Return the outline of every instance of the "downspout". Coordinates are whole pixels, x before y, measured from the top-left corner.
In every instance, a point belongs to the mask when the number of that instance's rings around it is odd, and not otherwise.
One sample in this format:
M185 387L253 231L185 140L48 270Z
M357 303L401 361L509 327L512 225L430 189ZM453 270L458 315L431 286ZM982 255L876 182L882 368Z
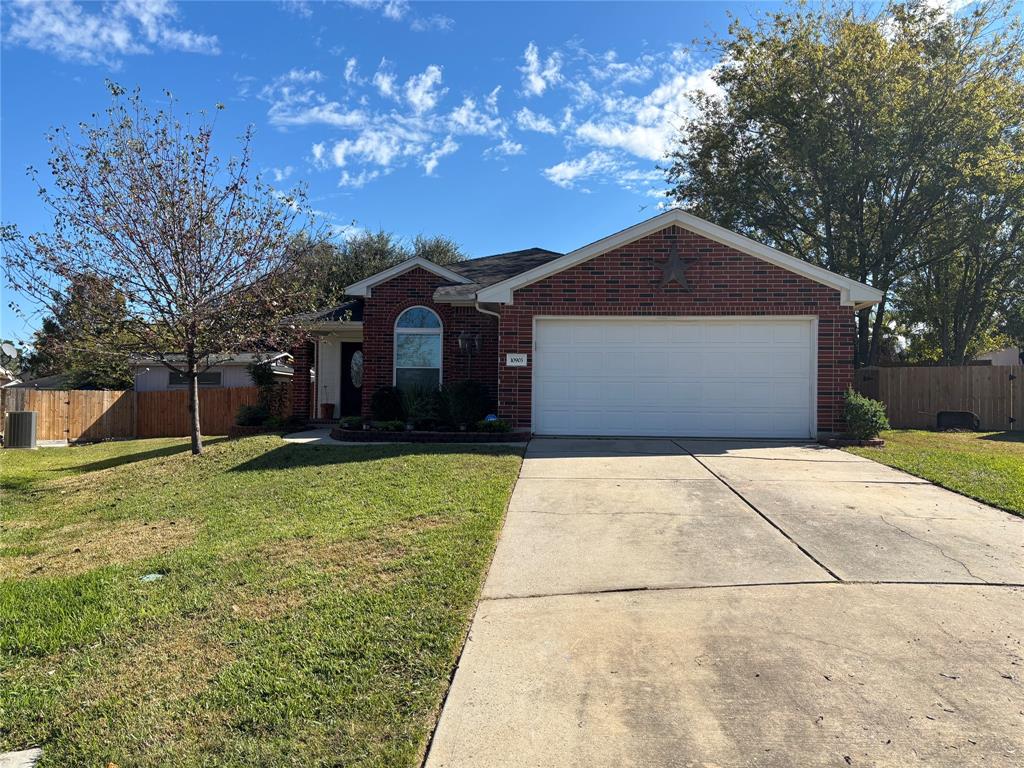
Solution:
M478 312L495 317L500 321L500 314L497 312L483 308L478 300L474 302L474 307Z

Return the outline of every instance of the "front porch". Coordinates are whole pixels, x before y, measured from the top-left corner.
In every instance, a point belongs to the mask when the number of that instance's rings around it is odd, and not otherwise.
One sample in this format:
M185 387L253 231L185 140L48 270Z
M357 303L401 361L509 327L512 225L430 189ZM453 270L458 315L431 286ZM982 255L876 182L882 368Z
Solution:
M332 424L343 417L361 413L363 366L362 300L352 300L332 309L295 318L309 332L309 339L293 352L294 364L293 385L293 415L305 418L310 424Z

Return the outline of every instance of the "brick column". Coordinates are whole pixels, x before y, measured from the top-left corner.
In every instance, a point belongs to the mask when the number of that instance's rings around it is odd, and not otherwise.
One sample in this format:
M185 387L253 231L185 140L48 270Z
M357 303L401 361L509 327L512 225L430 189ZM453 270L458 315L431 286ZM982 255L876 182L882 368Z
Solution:
M314 363L314 342L307 341L299 344L291 350L293 361L292 394L291 400L292 406L292 415L306 419L312 418L310 410L313 401L310 371Z

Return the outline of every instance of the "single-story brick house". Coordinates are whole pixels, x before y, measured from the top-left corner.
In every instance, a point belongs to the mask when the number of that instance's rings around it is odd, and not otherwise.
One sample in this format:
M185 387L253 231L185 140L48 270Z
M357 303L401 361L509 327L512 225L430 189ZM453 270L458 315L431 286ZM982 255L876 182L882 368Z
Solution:
M469 378L487 383L494 392L498 416L519 429L543 435L653 435L805 438L842 429L842 396L853 380L854 312L881 301L880 291L791 256L679 210L671 210L564 255L536 248L473 259L446 267L413 258L348 287L346 304L299 318L315 339L294 350L293 407L303 417L318 414L326 403L333 417L358 413L369 419L372 393L382 386L434 385Z

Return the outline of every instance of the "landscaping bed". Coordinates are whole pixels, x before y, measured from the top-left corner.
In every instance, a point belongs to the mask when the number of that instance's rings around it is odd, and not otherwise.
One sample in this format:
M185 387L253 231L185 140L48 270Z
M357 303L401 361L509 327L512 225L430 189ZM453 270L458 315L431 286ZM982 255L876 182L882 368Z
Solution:
M332 429L330 434L333 439L350 442L383 443L403 442L414 443L493 443L526 442L530 440L531 432L490 432L468 431L430 431L408 430L403 431L372 429L347 429L339 426Z
M40 451L0 451L3 512L0 535L0 752L41 746L45 766L286 765L321 766L418 766L441 706L521 462L517 447L412 445L312 446L289 444L274 435L231 440L212 439L203 456L192 457L187 439L138 440Z

